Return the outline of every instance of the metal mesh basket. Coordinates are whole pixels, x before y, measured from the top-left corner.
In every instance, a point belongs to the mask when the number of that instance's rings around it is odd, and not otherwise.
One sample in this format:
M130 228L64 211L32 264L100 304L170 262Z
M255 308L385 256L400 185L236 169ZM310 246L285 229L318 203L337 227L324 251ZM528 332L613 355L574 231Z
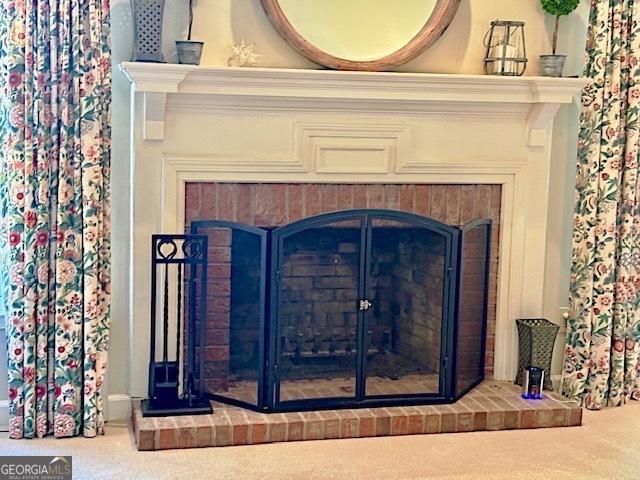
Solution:
M162 51L162 31L163 15L165 0L131 0L133 14L134 34L133 61L148 62L164 62Z
M519 364L515 384L522 385L523 379L523 372L525 368L532 366L540 368L545 370L544 390L553 390L550 372L551 368L553 351L557 334L559 330L559 326L545 319L516 319L519 339Z

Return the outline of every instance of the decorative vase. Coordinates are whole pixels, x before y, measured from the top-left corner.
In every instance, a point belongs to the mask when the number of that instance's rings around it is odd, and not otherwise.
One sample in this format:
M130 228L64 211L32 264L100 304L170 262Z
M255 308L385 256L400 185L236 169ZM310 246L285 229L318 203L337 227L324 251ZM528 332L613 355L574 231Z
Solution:
M564 55L540 55L540 61L541 71L543 76L552 77L562 77L563 73L566 56Z
M176 47L177 51L178 63L192 65L199 65L200 63L204 42L187 40L176 41Z
M134 30L133 61L140 62L164 62L164 58L162 52L162 34L163 16L165 0L131 0Z
M559 326L553 323L548 320L539 318L540 319L516 319L518 333L519 347L519 364L515 383L522 386L525 372L528 368L533 367L540 369L546 374L542 379L544 385L544 389L549 390L553 389L550 373L551 369L553 352Z

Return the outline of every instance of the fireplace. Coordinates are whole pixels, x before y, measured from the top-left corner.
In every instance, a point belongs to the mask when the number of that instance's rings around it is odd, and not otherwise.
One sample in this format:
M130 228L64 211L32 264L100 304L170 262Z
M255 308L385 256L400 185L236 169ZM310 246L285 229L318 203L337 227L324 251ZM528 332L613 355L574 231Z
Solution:
M210 398L266 412L453 402L484 379L491 262L491 218L467 219L474 212L465 212L465 225L450 225L416 212L424 212L421 186L311 185L289 185L195 184L198 195L188 194L187 209L198 203L200 212L189 211L191 233L208 235L210 244L206 319L196 329L203 329L204 353L197 376ZM315 208L309 198L315 189L328 192L349 191L351 202L338 211L338 201ZM375 192L383 193L378 208L354 208L353 192L365 191L365 198L375 198ZM401 190L413 191L412 206L389 201ZM278 192L284 192L285 208L278 216ZM218 191L215 197L201 193L213 187ZM368 207L372 202L355 201L355 207ZM297 189L304 191L303 198L296 202ZM291 209L301 210L292 216Z

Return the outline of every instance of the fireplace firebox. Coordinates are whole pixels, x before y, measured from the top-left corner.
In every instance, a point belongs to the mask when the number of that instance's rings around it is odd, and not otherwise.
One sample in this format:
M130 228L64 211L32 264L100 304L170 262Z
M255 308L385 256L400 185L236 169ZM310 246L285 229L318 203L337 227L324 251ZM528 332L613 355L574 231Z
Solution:
M462 226L451 226L413 213L368 209L336 212L314 216L277 228L262 228L229 221L206 220L191 222L191 234L208 235L207 311L203 318L197 318L191 338L197 339L199 356L192 368L200 386L211 399L259 411L278 412L343 408L447 403L455 401L483 380L487 315L491 219L480 219Z

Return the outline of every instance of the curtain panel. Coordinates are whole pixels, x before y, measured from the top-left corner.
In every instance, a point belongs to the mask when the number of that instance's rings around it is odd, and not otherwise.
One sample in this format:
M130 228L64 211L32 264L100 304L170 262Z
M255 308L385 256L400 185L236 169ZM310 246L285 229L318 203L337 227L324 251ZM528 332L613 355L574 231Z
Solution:
M640 399L640 220L638 175L640 90L640 0L593 0L591 7L585 73L593 82L583 91L579 146L571 285L571 315L568 322L562 390L565 395L577 400L590 409L621 405L632 399Z
M0 97L0 211L2 219L3 267L8 353L10 438L40 437L50 433L60 437L80 435L93 436L103 431L102 389L105 373L109 340L110 288L110 123L111 67L109 43L109 0L0 0L0 78L2 90Z

